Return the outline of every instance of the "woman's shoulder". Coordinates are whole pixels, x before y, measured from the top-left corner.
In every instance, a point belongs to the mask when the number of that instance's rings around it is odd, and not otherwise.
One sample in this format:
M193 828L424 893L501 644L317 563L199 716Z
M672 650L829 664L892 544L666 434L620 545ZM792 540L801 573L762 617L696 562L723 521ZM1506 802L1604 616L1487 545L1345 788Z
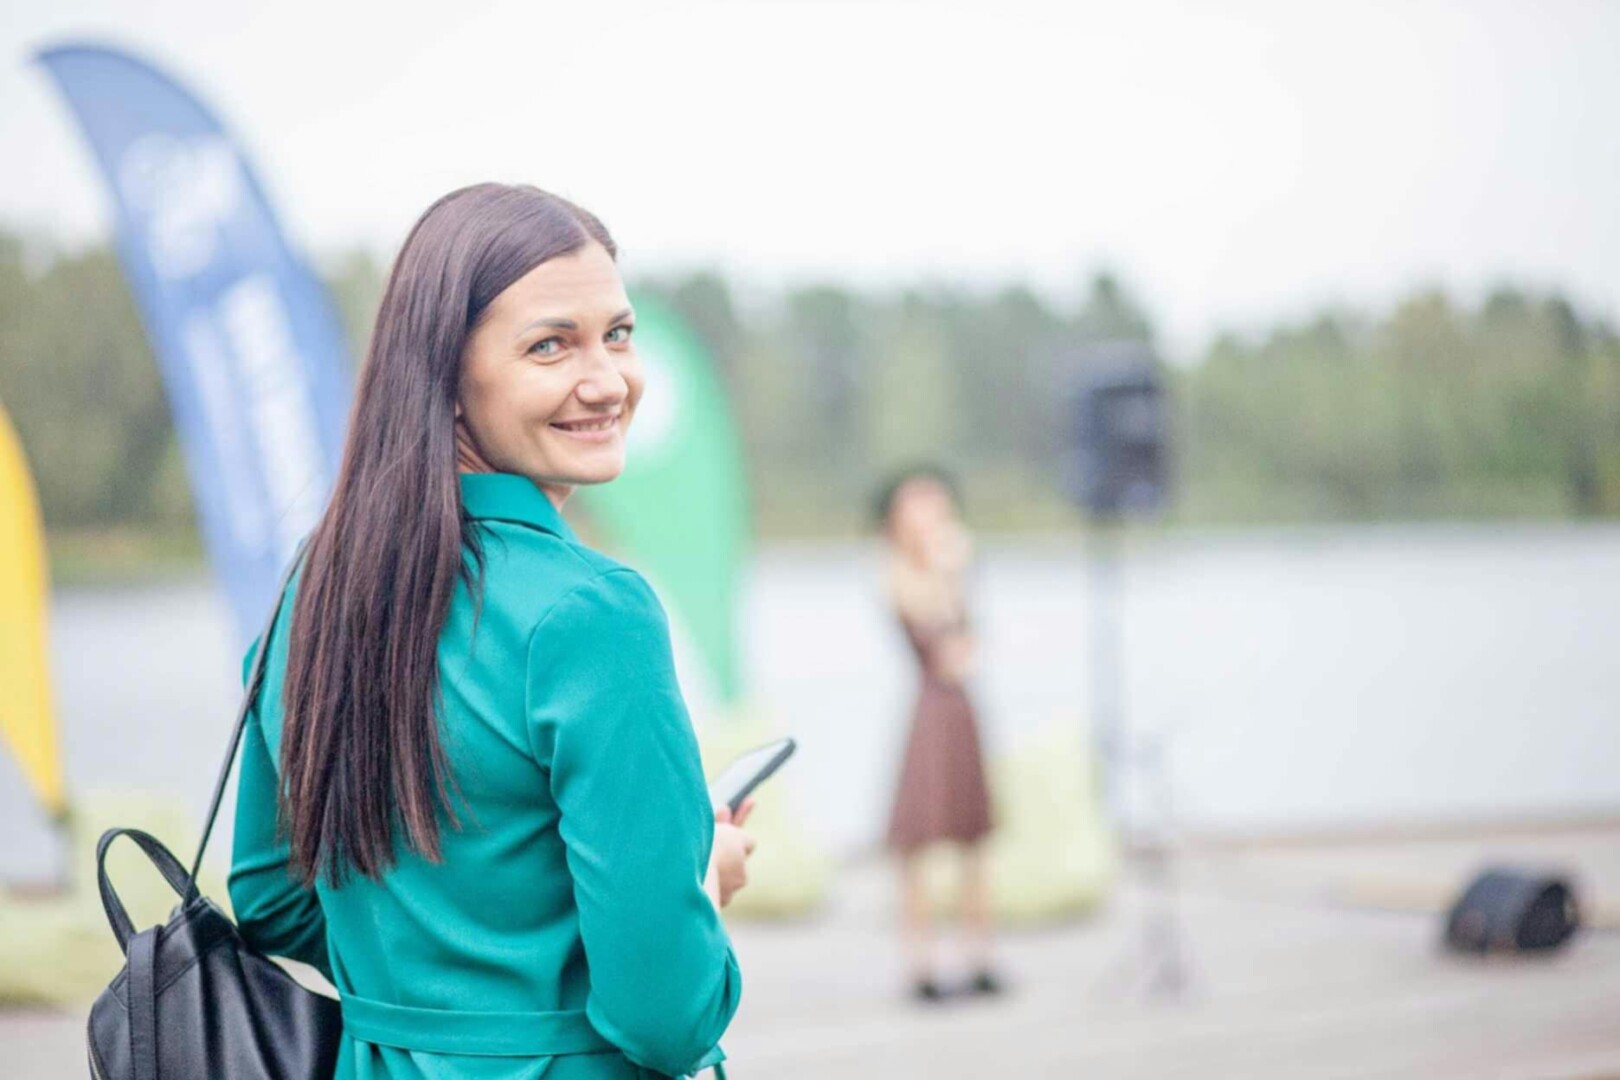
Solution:
M616 559L576 541L544 534L524 538L524 542L489 562L486 588L498 594L503 601L528 611L533 629L564 627L584 621L614 620L663 622L664 614L655 592L639 572Z

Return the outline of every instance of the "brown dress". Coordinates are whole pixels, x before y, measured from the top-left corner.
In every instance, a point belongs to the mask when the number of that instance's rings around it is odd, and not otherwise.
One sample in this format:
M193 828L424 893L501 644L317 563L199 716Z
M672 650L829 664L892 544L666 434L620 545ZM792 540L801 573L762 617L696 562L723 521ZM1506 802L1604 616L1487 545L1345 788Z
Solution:
M974 842L992 829L991 810L975 711L962 684L940 677L936 649L953 627L926 626L903 616L900 621L918 660L921 678L886 839L889 848L906 854L934 841Z

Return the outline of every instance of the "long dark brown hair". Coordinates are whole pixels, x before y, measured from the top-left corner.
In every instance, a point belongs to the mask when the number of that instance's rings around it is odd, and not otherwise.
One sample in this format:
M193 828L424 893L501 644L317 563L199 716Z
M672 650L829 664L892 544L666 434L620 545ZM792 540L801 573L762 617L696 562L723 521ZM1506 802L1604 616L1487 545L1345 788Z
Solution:
M517 279L547 260L577 251L593 240L616 257L616 248L600 220L564 199L528 186L481 184L450 193L433 204L414 225L392 268L360 377L335 491L308 544L296 596L285 679L278 829L290 844L292 869L309 885L323 873L337 885L351 868L376 879L397 859L396 831L401 829L411 850L440 861L440 810L454 828L461 824L451 802L455 784L439 731L438 639L459 577L478 597L484 557L475 526L461 511L454 424L464 345L490 303Z

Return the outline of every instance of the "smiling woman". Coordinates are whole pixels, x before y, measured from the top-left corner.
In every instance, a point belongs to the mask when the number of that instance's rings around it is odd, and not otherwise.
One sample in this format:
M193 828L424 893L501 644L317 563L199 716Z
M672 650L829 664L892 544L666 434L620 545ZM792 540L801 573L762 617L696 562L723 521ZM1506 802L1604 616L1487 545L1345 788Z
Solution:
M643 390L643 374L632 343L633 315L612 253L595 240L575 252L540 264L506 289L487 310L465 347L457 420L458 463L465 472L514 472L530 476L559 503L578 484L610 481L624 469L625 435Z
M377 319L336 487L267 642L264 687L244 736L230 892L243 935L254 948L314 963L335 982L344 1006L338 1077L462 1076L482 1080L578 1080L690 1074L724 1059L718 1043L740 1001L740 974L718 911L743 884L753 842L726 810L711 810L658 599L639 574L580 544L559 511L575 486L612 481L625 467L625 435L644 391L629 306L607 230L587 211L533 188L486 184L446 195L418 221L395 263Z

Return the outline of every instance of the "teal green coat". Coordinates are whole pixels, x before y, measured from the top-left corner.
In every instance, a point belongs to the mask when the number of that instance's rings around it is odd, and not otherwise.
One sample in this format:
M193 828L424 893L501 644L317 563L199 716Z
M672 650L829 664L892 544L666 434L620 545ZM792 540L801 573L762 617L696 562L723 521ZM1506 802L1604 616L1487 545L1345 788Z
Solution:
M677 684L663 609L641 575L580 544L544 493L524 477L504 474L461 475L462 505L483 528L486 574L475 634L473 596L458 584L438 646L444 745L461 792L459 832L443 821L443 861L436 865L400 846L400 861L377 882L354 874L340 887L303 888L288 872L288 847L276 838L276 793L290 600L271 633L264 688L244 734L229 892L241 930L251 946L312 964L328 976L344 998L345 1033L336 1075L341 1078L467 1078L471 1080L597 1080L690 1074L723 1058L717 1044L740 1002L741 978L726 932L702 886L715 828L693 730Z

